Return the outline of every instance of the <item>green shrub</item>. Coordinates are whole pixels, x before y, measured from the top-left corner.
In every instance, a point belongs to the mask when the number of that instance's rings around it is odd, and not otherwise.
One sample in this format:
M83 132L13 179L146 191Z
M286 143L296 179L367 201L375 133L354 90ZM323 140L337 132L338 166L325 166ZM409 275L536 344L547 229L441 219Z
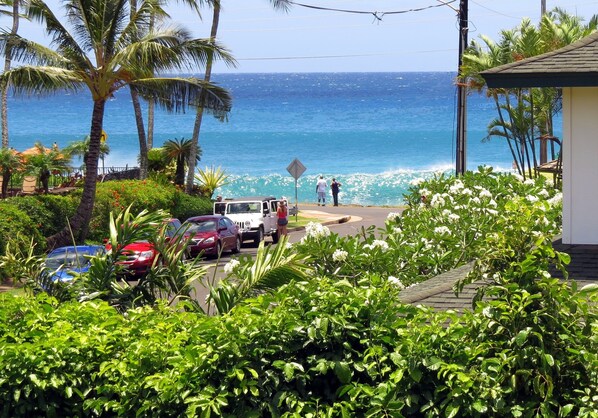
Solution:
M67 220L75 213L77 202L71 196L38 195L30 196L16 197L8 199L7 202L24 212L39 225L40 232L45 238L61 230L67 224Z
M32 239L36 246L36 252L41 253L46 247L44 238L40 232L42 225L33 221L25 212L19 209L9 201L2 201L0 204L0 255L5 253L7 243L12 239L18 236L24 239L20 242L28 242Z
M109 235L108 227L109 223L109 217L111 212L120 212L131 205L131 213L138 213L144 210L153 211L161 209L171 213L176 190L174 186L159 184L151 180L124 180L122 181L110 181L97 184L96 198L89 230L90 230L89 239L91 240L100 241Z
M174 205L172 209L172 213L173 217L177 218L183 222L190 217L209 214L213 214L213 202L209 198L193 196L188 195L180 191L177 191L174 196Z

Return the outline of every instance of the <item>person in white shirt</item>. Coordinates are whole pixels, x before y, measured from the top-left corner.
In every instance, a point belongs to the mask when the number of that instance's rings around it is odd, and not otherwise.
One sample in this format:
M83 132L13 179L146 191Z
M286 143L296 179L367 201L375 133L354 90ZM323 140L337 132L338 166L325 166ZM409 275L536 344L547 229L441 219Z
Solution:
M320 201L322 204L322 206L325 206L326 194L328 187L326 180L324 179L322 175L320 175L319 179L317 182L316 187L316 191L318 198L318 206L320 206Z

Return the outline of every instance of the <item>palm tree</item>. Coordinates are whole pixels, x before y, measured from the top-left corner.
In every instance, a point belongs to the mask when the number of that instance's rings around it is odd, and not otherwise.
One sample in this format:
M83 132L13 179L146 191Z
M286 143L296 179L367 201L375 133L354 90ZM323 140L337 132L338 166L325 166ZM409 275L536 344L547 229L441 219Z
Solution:
M30 17L44 24L54 46L54 50L17 36L6 34L0 35L0 52L5 52L8 44L12 45L15 59L33 65L24 65L6 72L0 78L0 82L10 82L17 93L41 94L63 90L89 89L93 103L90 131L90 143L88 157L85 162L86 174L80 205L69 223L78 241L85 240L95 199L96 181L105 107L107 101L118 90L126 86L133 86L143 98L153 97L157 104L169 111L182 111L189 105L197 106L201 104L217 114L225 114L230 110L231 98L225 90L195 78L151 76L161 72L173 72L204 64L211 53L228 62L233 62L232 57L223 49L212 43L192 38L187 30L179 27L166 28L137 37L140 29L147 26L151 14L161 9L154 0L144 0L130 19L126 0L65 0L64 7L70 30L58 19L50 8L42 0L32 0L29 10ZM48 239L49 248L70 242L70 230L66 228Z
M42 185L45 193L48 193L49 189L49 181L52 171L63 172L69 168L70 159L59 152L57 149L46 148L40 143L38 142L34 145L36 152L25 156L25 171L29 174L36 175Z
M213 8L213 13L210 37L210 42L216 42L221 10L221 0L209 0ZM204 108L200 106L197 110L193 133L191 139L193 148L196 149L198 147L200 130L203 118ZM192 192L195 175L196 162L193 158L189 158L188 163L188 169L187 178L185 184L185 190L188 194ZM204 81L210 83L213 63L213 56L208 55L204 76ZM280 10L287 11L289 7L289 4L287 0L269 0L274 8ZM190 155L194 155L194 150L193 150Z
M0 150L0 169L2 177L2 186L1 191L3 199L7 196L7 194L9 183L13 173L18 170L21 166L21 160L17 152L9 148L3 147Z
M84 140L74 141L70 142L67 146L62 149L62 153L70 158L77 157L81 159L85 166L85 161L89 152L90 141L90 137L86 136ZM103 160L110 152L110 148L105 141L100 143L100 149L99 158Z
M598 17L594 15L588 24L584 26L580 17L571 16L558 8L543 16L538 28L534 27L528 19L523 20L521 24L513 30L501 32L501 39L497 44L487 37L481 36L483 45L474 41L463 55L462 73L466 75L470 87L479 92L485 90L485 82L479 73L484 70L554 50L586 36L597 28ZM535 138L553 135L553 117L561 108L561 91L553 88L533 89L486 89L486 94L493 98L499 116L488 125L488 137L504 137L508 143L519 173L525 177L532 177L536 174L533 169L538 163L538 158Z
M175 185L184 185L185 177L185 170L186 162L194 155L193 161L199 161L201 156L201 149L192 147L192 141L189 139L183 139L179 140L175 138L174 140L169 140L164 143L163 149L167 157L171 161L175 161L175 177L174 181Z
M0 88L0 107L2 135L2 147L6 149L9 145L8 124L8 94L9 86L7 83L3 83ZM11 35L16 35L18 31L20 18L19 6L26 3L20 0L10 0L0 3L3 6L12 6L12 12L2 10L0 13L10 15L12 19ZM10 47L9 45L5 53L4 71L10 70L12 61L12 55Z

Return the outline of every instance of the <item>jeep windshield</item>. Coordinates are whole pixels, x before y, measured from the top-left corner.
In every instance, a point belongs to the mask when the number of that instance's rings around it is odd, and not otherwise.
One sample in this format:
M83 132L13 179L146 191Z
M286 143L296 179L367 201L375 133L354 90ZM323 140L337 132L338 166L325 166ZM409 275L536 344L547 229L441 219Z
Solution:
M258 202L253 202L249 203L245 202L241 202L237 203L228 203L227 214L254 213L261 213L261 204Z

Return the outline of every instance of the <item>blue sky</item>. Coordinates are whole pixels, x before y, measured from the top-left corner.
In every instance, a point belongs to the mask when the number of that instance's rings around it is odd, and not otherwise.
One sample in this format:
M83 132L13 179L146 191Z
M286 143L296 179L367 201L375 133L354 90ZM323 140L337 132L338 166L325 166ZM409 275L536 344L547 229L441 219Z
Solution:
M458 8L459 1L417 12L388 14L378 21L373 14L355 14L311 9L294 5L288 13L274 11L267 0L222 0L223 9L220 22L219 41L230 50L238 61L238 67L233 70L218 64L214 72L331 72L354 71L456 71L458 44L458 25L456 12L450 7ZM470 40L483 34L498 40L500 30L514 28L526 16L536 23L540 16L541 0L469 0ZM297 3L322 7L369 12L398 12L439 5L439 0L297 0ZM174 1L168 9L173 20L192 30L196 37L209 37L211 18L210 9L203 10L203 23L187 8ZM598 10L598 0L545 0L548 11L557 6L587 19ZM21 35L43 42L41 31L28 24L22 24ZM1 20L5 26L10 23L6 17ZM50 4L59 4L59 0L48 0Z

